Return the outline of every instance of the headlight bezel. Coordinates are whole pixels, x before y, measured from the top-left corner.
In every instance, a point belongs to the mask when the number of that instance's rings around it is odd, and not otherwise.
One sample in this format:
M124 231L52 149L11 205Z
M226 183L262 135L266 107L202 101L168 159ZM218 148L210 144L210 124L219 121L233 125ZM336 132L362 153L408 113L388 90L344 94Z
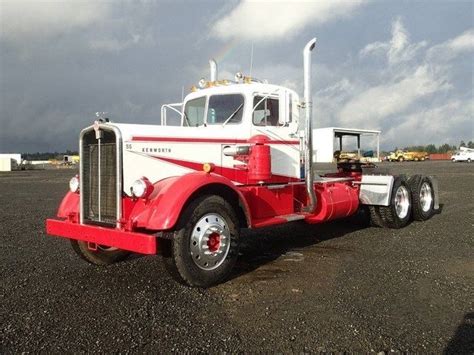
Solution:
M72 193L79 193L80 189L80 182L79 175L76 175L72 177L69 182L69 188Z
M154 188L152 183L150 182L148 178L144 177L141 177L133 182L130 188L132 193L133 197L138 198L144 199L148 198L153 191Z

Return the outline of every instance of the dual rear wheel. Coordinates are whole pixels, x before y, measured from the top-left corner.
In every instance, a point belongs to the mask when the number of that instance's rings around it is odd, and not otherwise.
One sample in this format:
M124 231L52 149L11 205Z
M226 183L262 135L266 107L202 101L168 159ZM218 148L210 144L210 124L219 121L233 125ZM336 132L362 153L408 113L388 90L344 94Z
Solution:
M430 179L421 175L414 175L408 180L403 176L399 176L395 178L392 190L391 198L389 206L369 206L371 223L376 226L398 229L407 225L412 219L418 221L423 221L431 218L434 213L434 189Z

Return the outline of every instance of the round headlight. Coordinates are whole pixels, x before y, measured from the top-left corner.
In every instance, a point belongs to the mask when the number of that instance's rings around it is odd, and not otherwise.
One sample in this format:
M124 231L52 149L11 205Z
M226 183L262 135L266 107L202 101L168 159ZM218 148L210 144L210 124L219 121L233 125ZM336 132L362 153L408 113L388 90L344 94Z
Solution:
M73 177L72 177L69 182L69 187L71 192L75 193L79 191L80 184L79 180L79 176L77 175Z
M145 198L149 196L153 190L153 186L147 178L143 177L134 181L131 187L131 191L133 195L134 196L138 198Z

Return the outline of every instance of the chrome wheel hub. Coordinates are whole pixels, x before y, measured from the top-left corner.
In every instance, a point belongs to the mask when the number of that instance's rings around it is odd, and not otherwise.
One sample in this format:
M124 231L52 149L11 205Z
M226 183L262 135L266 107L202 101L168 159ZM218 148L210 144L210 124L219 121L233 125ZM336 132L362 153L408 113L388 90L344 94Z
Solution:
M206 270L212 270L220 266L224 261L228 253L230 246L230 232L225 220L221 215L214 213L204 215L193 227L190 243L191 256L195 264L200 268Z
M423 211L423 212L427 212L430 210L432 203L433 200L432 191L430 184L426 182L424 182L421 187L420 191L420 195L419 195L421 207Z
M405 186L401 185L403 186L399 186L396 192L394 201L395 203L395 209L397 216L401 219L405 218L408 214L410 206L409 193L408 189Z

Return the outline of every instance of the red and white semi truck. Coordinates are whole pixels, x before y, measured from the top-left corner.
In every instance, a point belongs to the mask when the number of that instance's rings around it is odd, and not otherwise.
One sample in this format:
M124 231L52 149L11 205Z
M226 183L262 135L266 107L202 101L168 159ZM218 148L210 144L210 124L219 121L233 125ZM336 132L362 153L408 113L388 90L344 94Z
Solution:
M162 123L166 123L166 110L170 108L179 111L181 119L180 126L120 124L101 119L80 132L80 172L70 180L70 190L61 202L56 219L48 219L46 223L47 234L70 239L73 249L85 260L97 265L104 265L123 260L131 253L152 254L163 252L165 261L173 275L190 286L208 287L223 281L230 273L238 257L240 229L247 228L253 229L301 220L311 225L354 215L362 209L367 210L374 225L390 228L402 228L412 219L427 220L438 208L438 188L436 178L416 175L409 179L401 175L376 174L376 169L365 169L359 164L339 164L337 172L319 176L313 170L311 78L311 54L317 39L311 39L304 48L304 95L302 101L295 91L237 74L234 80L217 80L217 63L212 60L210 80L202 80L183 101L180 111L176 104L164 105L162 112Z

